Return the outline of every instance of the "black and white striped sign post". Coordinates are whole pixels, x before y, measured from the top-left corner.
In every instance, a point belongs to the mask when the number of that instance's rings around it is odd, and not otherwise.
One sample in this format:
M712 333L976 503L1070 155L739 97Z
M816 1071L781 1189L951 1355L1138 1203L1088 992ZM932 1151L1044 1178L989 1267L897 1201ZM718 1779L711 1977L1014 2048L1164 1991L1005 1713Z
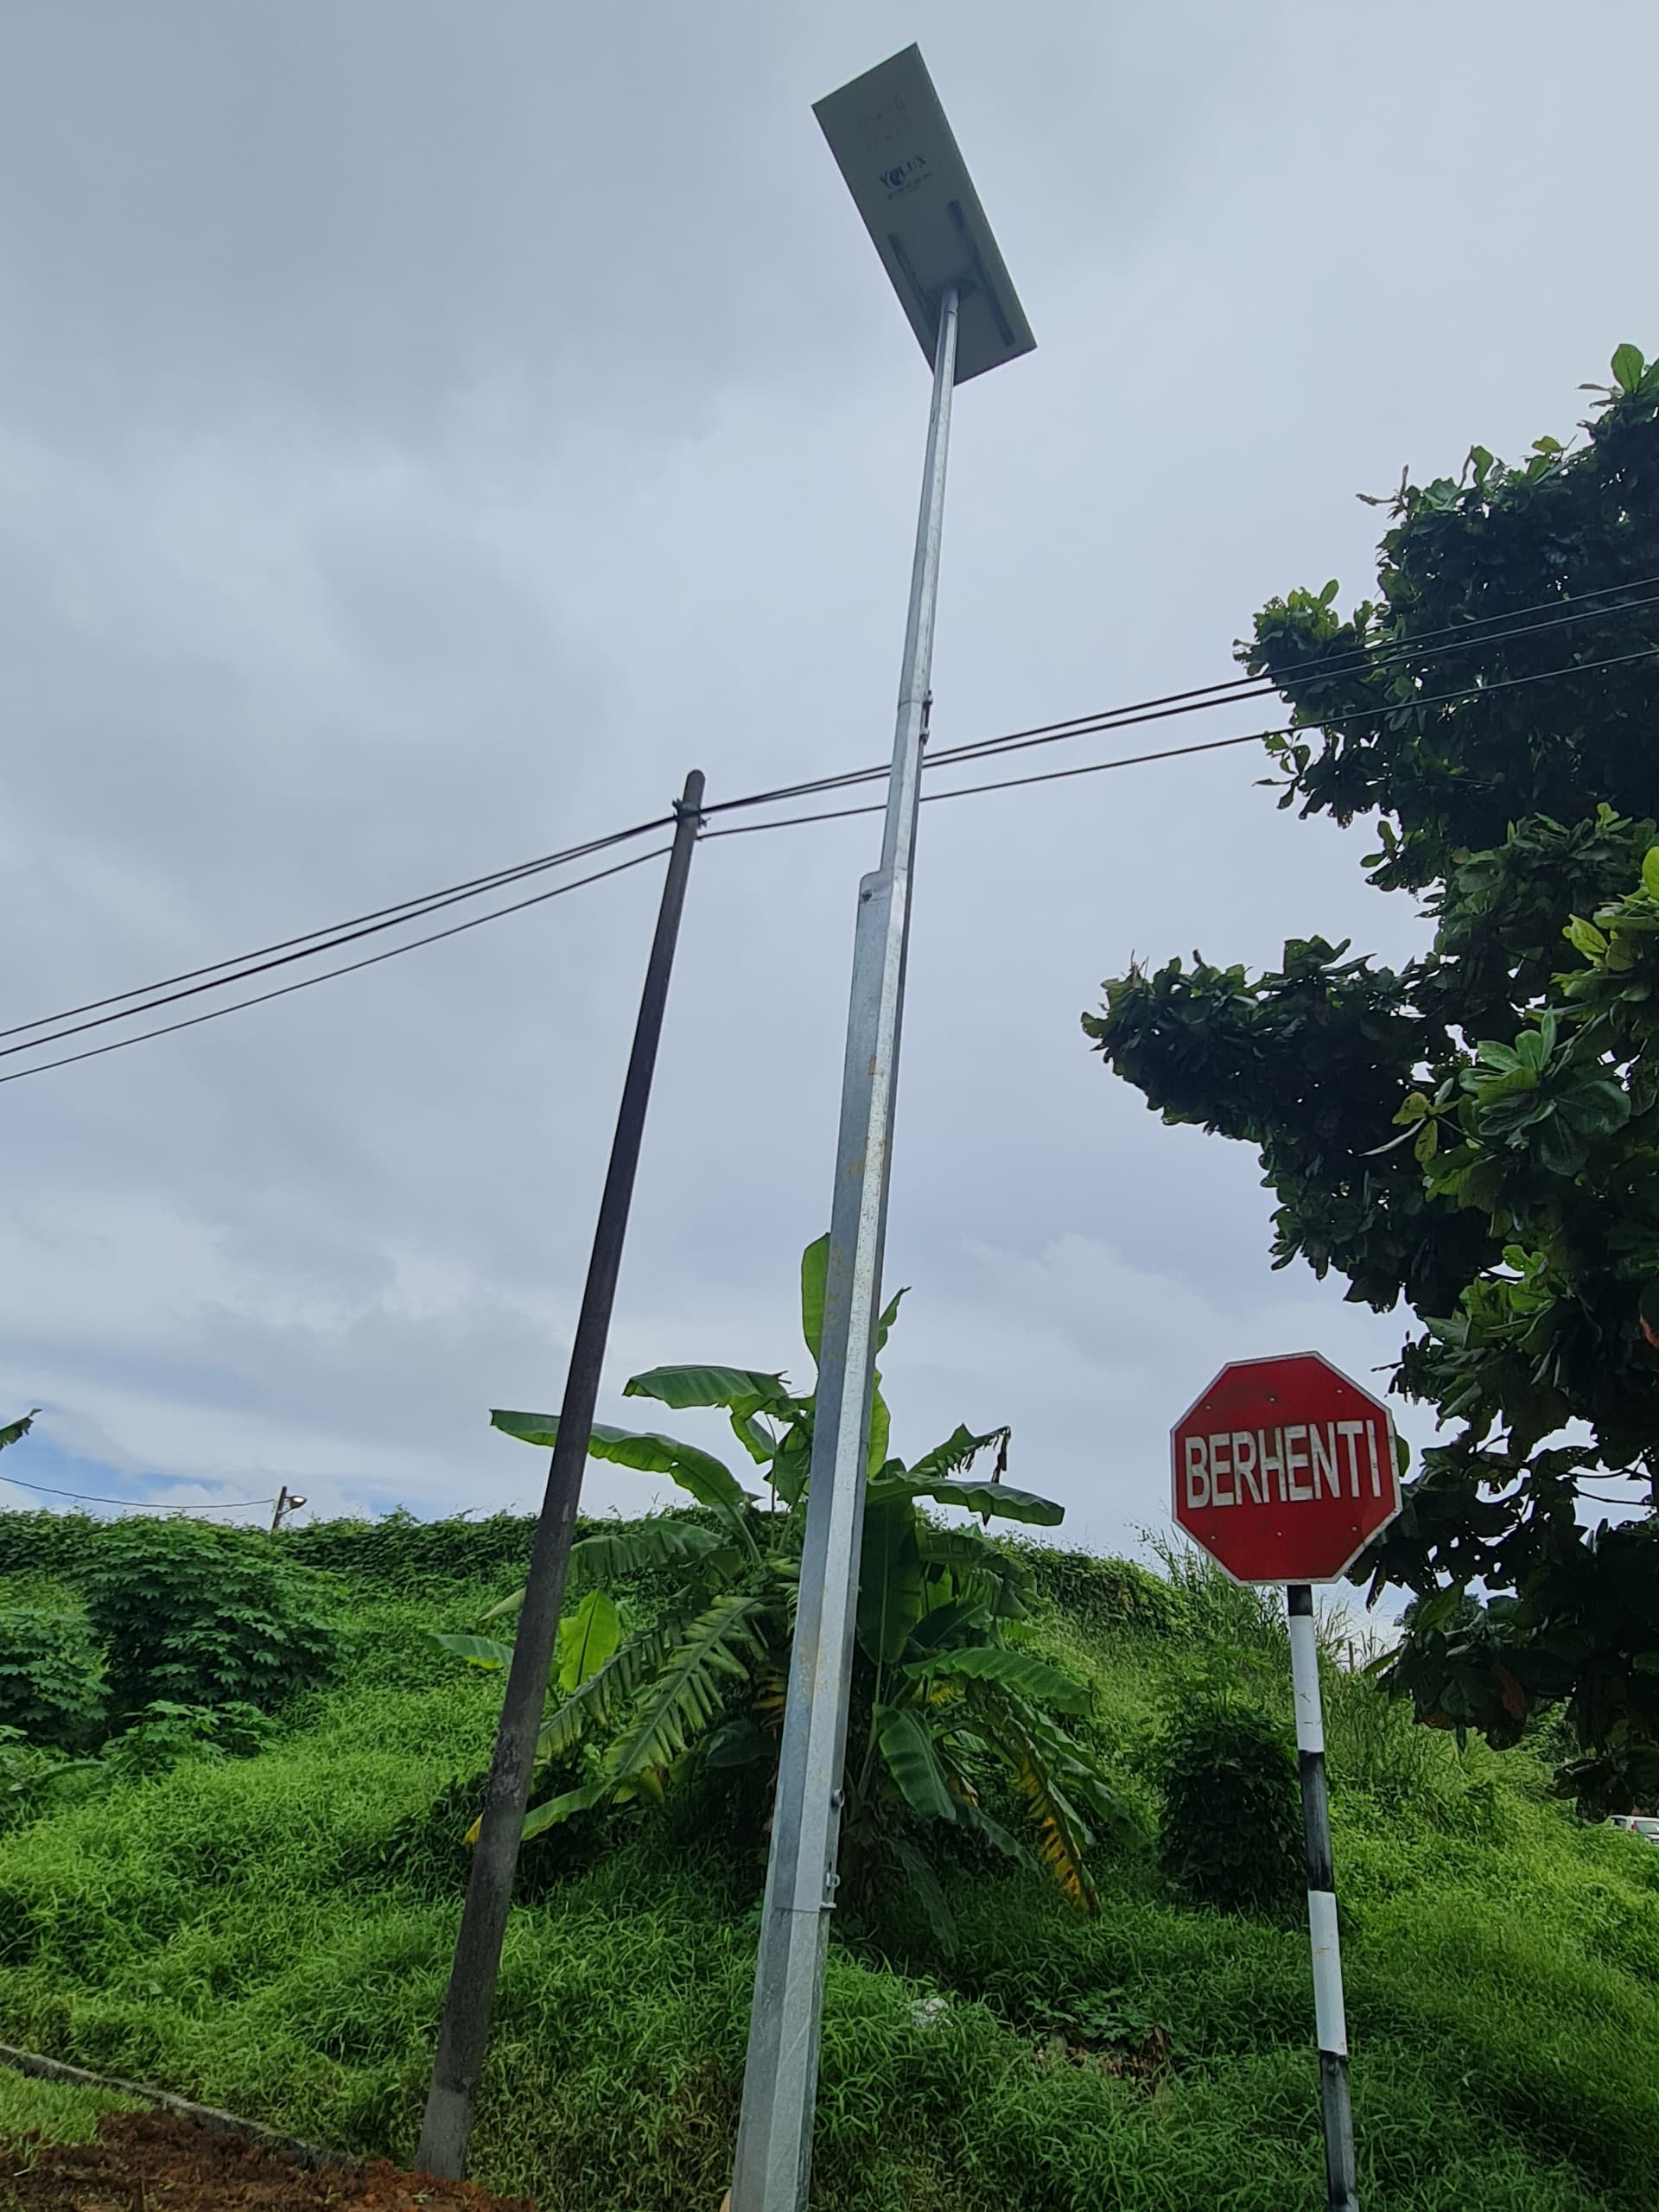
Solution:
M1347 2041L1332 1864L1313 1584L1335 1581L1400 1510L1398 1452L1388 1408L1316 1353L1231 1363L1223 1370L1172 1430L1172 1510L1176 1522L1238 1582L1286 1587L1301 1796L1329 2212L1358 2212L1355 2153L1349 2094Z
M1313 1590L1306 1582L1287 1586L1287 1594L1300 1786L1329 2212L1357 2212L1357 2177L1348 2078L1348 2050L1327 1798L1322 1708Z

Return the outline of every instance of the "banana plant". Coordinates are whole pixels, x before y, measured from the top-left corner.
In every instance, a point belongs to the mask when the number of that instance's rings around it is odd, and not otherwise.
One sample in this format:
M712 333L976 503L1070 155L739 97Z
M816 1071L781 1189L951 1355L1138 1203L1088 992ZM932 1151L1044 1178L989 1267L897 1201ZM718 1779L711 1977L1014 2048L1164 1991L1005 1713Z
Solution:
M842 1895L855 1904L889 1868L908 1880L943 1945L950 1943L950 1915L921 1842L931 1826L961 1829L1048 1875L1085 1910L1096 1903L1085 1859L1097 1831L1120 1840L1134 1824L1124 1802L1063 1719L1085 1712L1086 1694L1021 1642L1031 1588L1028 1570L982 1533L993 1516L1033 1525L1058 1525L1063 1508L1004 1481L1010 1432L963 1427L909 1466L888 1454L890 1423L878 1376L871 1423L842 1833ZM697 1772L775 1771L796 1609L815 1397L791 1390L783 1374L719 1365L661 1367L632 1377L624 1392L671 1408L721 1408L765 1487L765 1503L715 1455L659 1433L594 1426L592 1457L671 1479L703 1512L698 1522L655 1518L592 1534L575 1544L538 1761L573 1765L582 1779L530 1809L525 1839L601 1807L658 1797ZM664 1617L629 1636L612 1586L644 1570L667 1571L677 1595ZM828 1238L808 1246L801 1268L802 1333L815 1363L818 1353ZM557 1439L556 1416L495 1410L494 1427L544 1450ZM439 1635L439 1644L474 1665L503 1668L512 1648L489 1636ZM1002 1809L1019 1808L1019 1827L997 1818L982 1800L1000 1770ZM522 1602L522 1590L489 1609L480 1627L504 1622ZM944 1526L922 1503L966 1510L968 1522ZM897 1318L902 1291L880 1316L878 1351Z

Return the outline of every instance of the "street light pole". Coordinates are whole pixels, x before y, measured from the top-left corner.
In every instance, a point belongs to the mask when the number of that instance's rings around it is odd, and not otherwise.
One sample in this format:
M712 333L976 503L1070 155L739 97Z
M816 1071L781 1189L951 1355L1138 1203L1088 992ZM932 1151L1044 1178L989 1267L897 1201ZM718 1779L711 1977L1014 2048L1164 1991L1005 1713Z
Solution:
M880 863L860 885L825 1286L803 1557L729 2212L804 2212L809 2183L830 1916L835 1901L872 1402L923 750L926 734L947 451L954 387L1033 349L1032 333L918 49L913 45L815 104L819 124L932 373L932 390Z
M957 354L959 292L950 284L939 299L933 384L880 866L860 885L797 1630L793 1644L730 2212L796 2212L807 2200L829 1918L834 1902L870 1421L875 1327L880 1302L921 765L928 702L950 419Z

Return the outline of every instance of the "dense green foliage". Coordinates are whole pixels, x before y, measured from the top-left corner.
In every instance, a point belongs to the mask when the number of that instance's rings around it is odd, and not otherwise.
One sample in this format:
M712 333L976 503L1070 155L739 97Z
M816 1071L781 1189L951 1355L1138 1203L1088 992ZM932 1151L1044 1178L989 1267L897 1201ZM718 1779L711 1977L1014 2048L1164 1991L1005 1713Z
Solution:
M97 1734L105 1701L102 1663L83 1614L23 1606L0 1608L0 1726L14 1728L37 1743L65 1750L80 1749Z
M1205 1686L1180 1704L1160 1747L1164 1807L1159 1840L1160 1860L1179 1891L1194 1903L1234 1912L1279 1914L1296 1900L1303 1886L1299 1776L1294 1753L1283 1728L1257 1705L1230 1688Z
M1092 1910L1096 1896L1086 1860L1094 1825L1122 1839L1134 1830L1133 1813L1061 1718L1083 1709L1082 1689L1022 1643L1033 1580L1023 1562L969 1526L939 1527L919 1501L1052 1526L1062 1510L1001 1481L1009 1433L957 1431L909 1468L888 1453L889 1417L877 1377L868 1454L841 1840L839 1904L865 1916L881 1881L899 1875L943 1942L953 1942L953 1924L932 1864L944 1828L1031 1866L1039 1860L1069 1898ZM776 1777L809 1495L815 1395L793 1394L780 1374L702 1364L658 1368L631 1378L623 1393L680 1408L719 1407L765 1480L775 1510L761 1514L729 1467L709 1453L657 1433L594 1428L591 1456L671 1478L702 1510L699 1522L666 1519L588 1535L572 1548L554 1677L562 1696L539 1732L537 1765L560 1770L560 1786L532 1805L523 1828L527 1841L574 1817L681 1792L734 1795L753 1847L764 1847ZM802 1261L802 1325L808 1351L817 1357L828 1238L810 1245ZM613 1593L620 1583L654 1569L671 1595L644 1620L626 1624ZM511 1648L486 1637L438 1632L438 1643L473 1665L500 1672ZM544 1450L557 1440L556 1417L496 1411L495 1427ZM488 1609L483 1626L518 1609L523 1589ZM971 1477L974 1460L995 1451L990 1479ZM881 1318L878 1351L898 1313L898 1297Z
M455 1831L467 1786L487 1764L499 1678L463 1669L425 1643L448 1538L457 1573L439 1602L447 1626L463 1632L500 1586L496 1569L474 1576L463 1524L409 1532L410 1576L397 1572L403 1531L385 1522L372 1567L338 1599L354 1658L333 1686L302 1695L257 1757L191 1764L75 1802L76 1778L0 1841L0 2039L221 2103L316 2140L407 2157L413 2145L466 1868ZM958 1945L948 1959L896 1887L888 1918L830 1955L814 2212L1177 2212L1219 2200L1230 2212L1280 2212L1319 2202L1321 2168L1306 1934L1301 1924L1187 1909L1147 1848L1103 1861L1101 1914L1082 1916L1024 1868L1000 1858L942 1867ZM1326 1684L1335 1847L1344 1915L1363 2202L1399 2212L1612 2212L1651 2202L1659 2157L1659 1852L1552 1803L1540 1761L1418 1728L1361 1673L1332 1666ZM554 1831L512 1923L474 2154L480 2179L536 2191L550 2212L713 2212L725 2185L749 2002L760 1872L714 1803L581 1847L576 1827ZM1196 1677L1230 1672L1284 1724L1289 1707L1282 1624L1273 1607L1188 1562L1128 1621L1101 1604L1033 1605L1031 1649L1087 1691L1079 1733L1154 1827L1160 1808L1159 1745ZM1052 1571L1085 1595L1146 1590L1142 1570L1070 1555ZM311 1563L340 1566L320 1529ZM1040 1591L1045 1564L1017 1545ZM0 1516L0 1562L17 1555Z
M339 1631L318 1616L337 1601L340 1586L301 1567L267 1535L180 1520L107 1522L41 1512L0 1516L0 1828L30 1816L67 1788L75 1797L99 1794L117 1783L155 1777L182 1763L253 1757L270 1740L273 1711L326 1676L338 1656ZM184 1691L184 1696L155 1694L159 1685Z
M1569 1777L1590 1804L1659 1796L1659 1575L1652 1511L1659 1474L1659 1353L1637 1326L1640 1294L1659 1274L1659 857L1652 858L1659 803L1659 371L1627 346L1576 450L1545 437L1517 467L1474 448L1459 480L1400 485L1382 544L1376 595L1341 618L1334 584L1271 601L1241 657L1290 702L1294 727L1270 741L1286 804L1344 823L1376 814L1379 849L1364 863L1377 887L1418 895L1436 927L1431 950L1395 971L1314 937L1288 943L1274 973L1179 960L1108 983L1106 1012L1084 1022L1109 1063L1164 1114L1255 1145L1276 1199L1274 1258L1345 1274L1351 1297L1386 1311L1403 1299L1423 1325L1403 1351L1393 1386L1453 1427L1410 1485L1406 1510L1363 1567L1418 1593L1393 1680L1424 1718L1514 1743L1540 1710L1564 1702L1583 1754ZM1637 1510L1622 1524L1586 1525L1579 1510L1597 1475Z
M177 1519L148 1522L136 1517L108 1527L78 1574L92 1627L108 1649L112 1704L117 1712L134 1711L158 1699L196 1707L245 1702L269 1711L327 1672L335 1656L335 1637L321 1615L327 1592L249 1533Z

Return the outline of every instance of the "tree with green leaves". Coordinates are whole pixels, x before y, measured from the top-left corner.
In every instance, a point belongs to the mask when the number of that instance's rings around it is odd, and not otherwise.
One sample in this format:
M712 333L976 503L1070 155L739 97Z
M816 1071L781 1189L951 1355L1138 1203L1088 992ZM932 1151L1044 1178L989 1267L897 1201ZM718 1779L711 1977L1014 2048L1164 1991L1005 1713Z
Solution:
M1513 1742L1541 1710L1563 1707L1580 1750L1567 1777L1587 1807L1659 1797L1659 369L1625 345L1575 445L1545 437L1515 467L1475 447L1459 479L1401 486L1390 499L1375 595L1341 617L1335 584L1271 601L1239 657L1289 702L1291 726L1268 740L1281 804L1344 824L1375 816L1378 849L1363 863L1375 887L1416 897L1434 929L1430 948L1396 971L1315 937L1288 943L1276 972L1179 961L1116 978L1084 1027L1109 1063L1172 1122L1193 1122L1255 1147L1276 1201L1273 1261L1345 1275L1352 1300L1416 1314L1391 1386L1445 1425L1408 1488L1405 1510L1357 1572L1414 1593L1389 1679L1425 1719ZM1631 1509L1609 1522L1598 1500Z
M1027 1647L1024 1630L1032 1579L1021 1562L970 1525L941 1526L922 1502L1038 1526L1058 1523L1064 1510L1002 1480L1009 1433L963 1428L909 1466L888 1454L890 1421L878 1377L871 1424L842 1833L842 1892L855 1906L890 1871L907 1879L941 1942L950 1942L950 1918L925 1844L944 1827L1045 1868L1077 1904L1094 1908L1086 1858L1096 1829L1122 1836L1133 1823L1124 1802L1065 1721L1085 1711L1086 1694ZM768 1510L715 1455L659 1433L594 1427L590 1452L602 1460L669 1478L702 1509L696 1518L660 1517L586 1535L572 1548L555 1669L556 1703L542 1726L537 1756L575 1777L528 1813L525 1839L597 1808L657 1799L699 1778L760 1777L763 1819L775 1777L804 1535L815 1402L777 1373L703 1364L659 1368L632 1377L625 1393L674 1408L720 1408L766 1487ZM613 1587L643 1571L667 1571L676 1595L660 1617L630 1633ZM801 1271L803 1332L815 1362L818 1355L828 1238L807 1248ZM495 1411L495 1427L544 1449L556 1438L556 1416ZM502 1669L511 1649L488 1637L439 1635L439 1644L474 1664ZM902 1292L880 1317L878 1352L895 1320ZM517 1608L522 1591L484 1616L486 1629ZM1019 1809L1031 1842L996 1814ZM970 1471L985 1454L995 1455L988 1478Z

